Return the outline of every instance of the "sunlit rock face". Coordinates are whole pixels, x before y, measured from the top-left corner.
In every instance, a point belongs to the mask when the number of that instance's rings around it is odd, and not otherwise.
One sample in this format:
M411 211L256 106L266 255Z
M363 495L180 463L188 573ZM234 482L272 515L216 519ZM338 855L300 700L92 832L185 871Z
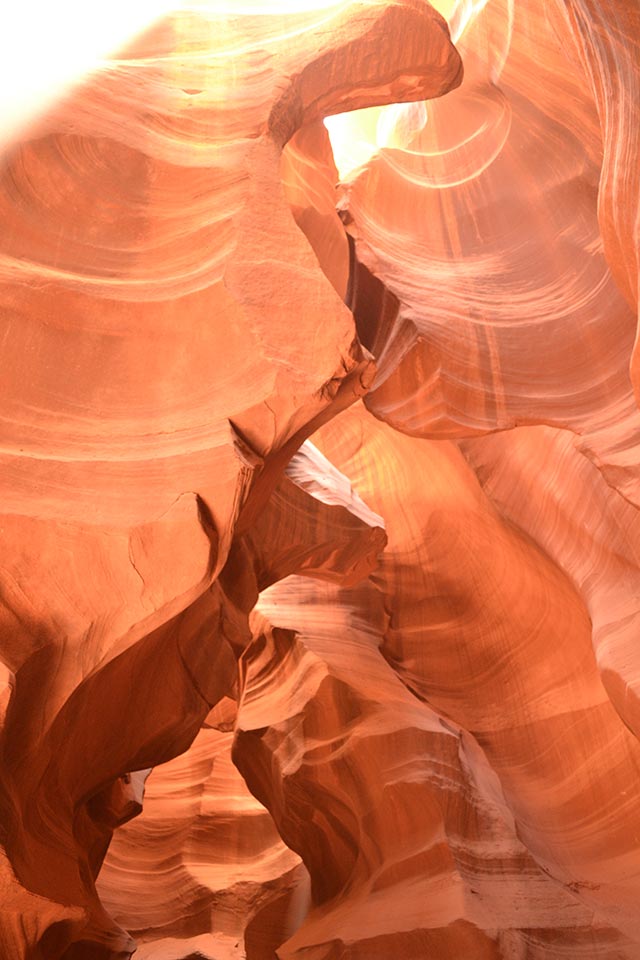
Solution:
M156 8L84 49L74 78L70 61L35 106L26 99L3 119L0 178L0 322L2 326L0 725L0 958L12 960L223 960L640 960L640 431L637 326L640 165L640 9L634 0L299 0L205 0L180 7L159 1Z

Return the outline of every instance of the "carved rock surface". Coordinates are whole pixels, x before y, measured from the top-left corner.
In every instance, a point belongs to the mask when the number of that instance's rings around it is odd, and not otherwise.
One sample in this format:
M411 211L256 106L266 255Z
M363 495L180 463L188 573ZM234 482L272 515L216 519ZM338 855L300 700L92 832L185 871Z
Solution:
M4 356L0 392L0 960L389 960L640 960L640 481L640 372L637 329L640 166L640 9L634 0L304 0L201 0L169 9L75 85L11 131L0 156L0 320Z
M0 913L0 937L13 957L107 957L129 954L134 942L103 911L93 886L113 830L140 806L130 789L132 773L167 761L186 750L214 705L237 688L237 657L250 636L246 617L255 602L261 571L252 569L252 544L243 539L261 515L290 457L314 427L363 393L371 376L371 359L357 342L352 316L321 270L283 195L280 151L298 128L339 108L442 93L459 80L461 65L441 17L421 4L408 2L334 9L328 44L325 19L311 11L292 18L293 45L278 16L219 16L214 4L165 16L36 121L22 138L5 149L0 180L0 305L4 344L2 396L2 659L11 693L3 718L0 805L7 856L6 899L18 907ZM331 545L301 544L301 562L330 566ZM38 897L52 903L43 913Z

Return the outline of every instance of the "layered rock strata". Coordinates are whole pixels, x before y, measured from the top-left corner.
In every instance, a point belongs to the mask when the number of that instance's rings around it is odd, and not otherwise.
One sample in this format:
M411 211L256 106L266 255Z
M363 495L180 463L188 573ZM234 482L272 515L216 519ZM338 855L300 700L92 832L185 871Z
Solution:
M640 960L640 768L637 634L640 600L637 368L640 14L631 0L427 2L423 0L325 0L314 5L200 3L161 17L5 146L0 174L0 318L3 328L0 615L0 956L9 960L122 960L133 955L158 960L386 960L396 952L411 960Z

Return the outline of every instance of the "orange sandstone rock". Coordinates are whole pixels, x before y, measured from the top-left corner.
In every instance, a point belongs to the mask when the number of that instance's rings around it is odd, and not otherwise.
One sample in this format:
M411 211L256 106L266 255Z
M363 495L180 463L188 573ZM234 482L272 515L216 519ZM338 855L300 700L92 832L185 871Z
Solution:
M639 13L632 0L479 1L365 0L232 5L203 0L162 17L40 115L4 150L0 172L1 469L0 660L0 960L124 960L133 954L141 960L425 960L640 960L640 673L637 643L640 597L637 368Z

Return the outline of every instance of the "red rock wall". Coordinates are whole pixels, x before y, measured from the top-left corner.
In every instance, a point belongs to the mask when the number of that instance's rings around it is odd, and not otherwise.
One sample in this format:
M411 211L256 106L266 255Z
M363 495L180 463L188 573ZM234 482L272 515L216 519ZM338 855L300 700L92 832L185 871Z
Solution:
M0 617L0 960L125 960L195 960L424 960L640 960L640 656L640 508L637 325L640 162L640 10L634 0L494 0L430 5L424 0L338 0L290 8L203 4L162 17L4 145L0 173L0 319L3 341Z

